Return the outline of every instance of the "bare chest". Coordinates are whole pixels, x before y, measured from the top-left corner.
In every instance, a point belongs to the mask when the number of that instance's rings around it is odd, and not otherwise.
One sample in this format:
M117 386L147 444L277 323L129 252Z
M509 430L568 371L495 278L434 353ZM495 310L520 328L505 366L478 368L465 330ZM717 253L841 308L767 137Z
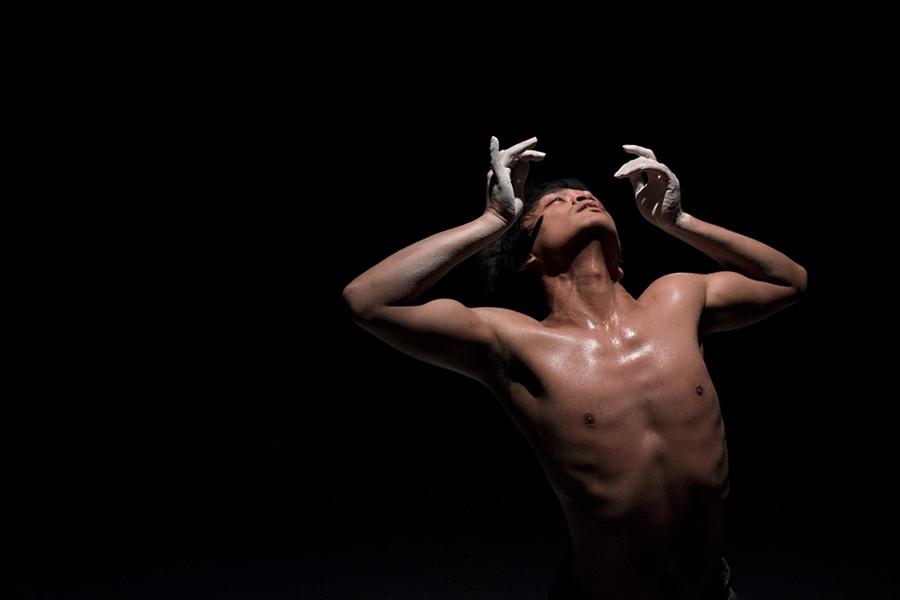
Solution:
M507 399L509 409L539 455L554 487L567 498L585 498L604 508L606 516L630 514L633 510L665 520L675 507L686 505L697 486L719 491L728 471L719 403L696 338L690 331L681 332L663 323L661 327L625 330L620 338L570 334L531 344L522 356L528 366L521 383L514 383Z
M695 330L662 320L658 322L626 323L616 331L585 330L556 332L552 335L537 336L521 348L518 368L511 369L511 383L506 401L510 412L536 447L578 457L608 452L611 456L625 452L643 453L693 451L700 429L719 437L720 411L716 393L704 361Z
M566 399L569 403L596 400L611 402L639 397L649 401L659 396L681 395L693 382L693 391L709 379L696 333L693 329L663 322L640 321L624 324L609 330L604 328L567 330L534 336L518 349L519 369L513 372L513 377L520 376L536 396L546 399Z

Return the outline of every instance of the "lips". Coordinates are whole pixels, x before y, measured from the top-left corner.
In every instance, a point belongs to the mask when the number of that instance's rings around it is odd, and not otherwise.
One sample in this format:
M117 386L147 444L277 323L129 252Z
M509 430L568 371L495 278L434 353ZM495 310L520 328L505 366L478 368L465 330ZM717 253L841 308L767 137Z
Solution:
M600 210L602 210L600 206L598 204L592 203L583 203L576 211L576 212L580 212L588 208L594 208Z

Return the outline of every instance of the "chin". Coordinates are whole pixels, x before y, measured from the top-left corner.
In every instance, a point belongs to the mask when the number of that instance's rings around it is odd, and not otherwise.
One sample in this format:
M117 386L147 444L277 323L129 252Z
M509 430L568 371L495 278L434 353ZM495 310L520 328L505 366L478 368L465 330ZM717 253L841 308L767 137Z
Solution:
M617 236L617 230L613 221L604 213L595 213L594 217L587 220L587 225L589 228L610 233Z

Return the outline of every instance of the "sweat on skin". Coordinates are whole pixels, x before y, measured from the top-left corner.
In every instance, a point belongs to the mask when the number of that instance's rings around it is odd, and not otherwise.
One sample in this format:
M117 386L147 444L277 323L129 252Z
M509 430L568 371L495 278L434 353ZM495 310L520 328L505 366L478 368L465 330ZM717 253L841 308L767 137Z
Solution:
M615 174L630 181L638 210L648 222L717 260L724 269L711 274L673 273L657 279L636 299L620 283L617 227L598 199L582 190L561 189L541 197L523 218L523 193L529 162L543 159L533 138L502 150L496 137L490 140L493 172L482 216L403 248L352 280L343 293L354 322L403 352L480 381L494 394L529 442L560 501L568 525L572 552L553 585L554 594L579 593L583 597L660 599L726 597L721 556L724 514L728 493L728 456L718 396L703 359L704 336L752 324L796 302L805 293L806 269L783 254L758 241L694 217L682 209L679 181L646 147L624 146L634 157ZM501 307L469 307L447 298L416 305L416 298L454 267L505 234L522 217L526 227L541 221L521 270L540 282L549 312L543 320Z

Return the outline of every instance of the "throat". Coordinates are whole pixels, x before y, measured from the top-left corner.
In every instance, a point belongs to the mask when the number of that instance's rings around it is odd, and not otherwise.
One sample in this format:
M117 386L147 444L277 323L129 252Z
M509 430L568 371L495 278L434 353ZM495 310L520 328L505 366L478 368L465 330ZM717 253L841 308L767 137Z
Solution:
M589 282L585 284L559 285L549 299L550 314L544 323L561 325L566 324L589 330L600 330L612 335L619 329L622 315L630 309L635 301L619 283L607 282Z

